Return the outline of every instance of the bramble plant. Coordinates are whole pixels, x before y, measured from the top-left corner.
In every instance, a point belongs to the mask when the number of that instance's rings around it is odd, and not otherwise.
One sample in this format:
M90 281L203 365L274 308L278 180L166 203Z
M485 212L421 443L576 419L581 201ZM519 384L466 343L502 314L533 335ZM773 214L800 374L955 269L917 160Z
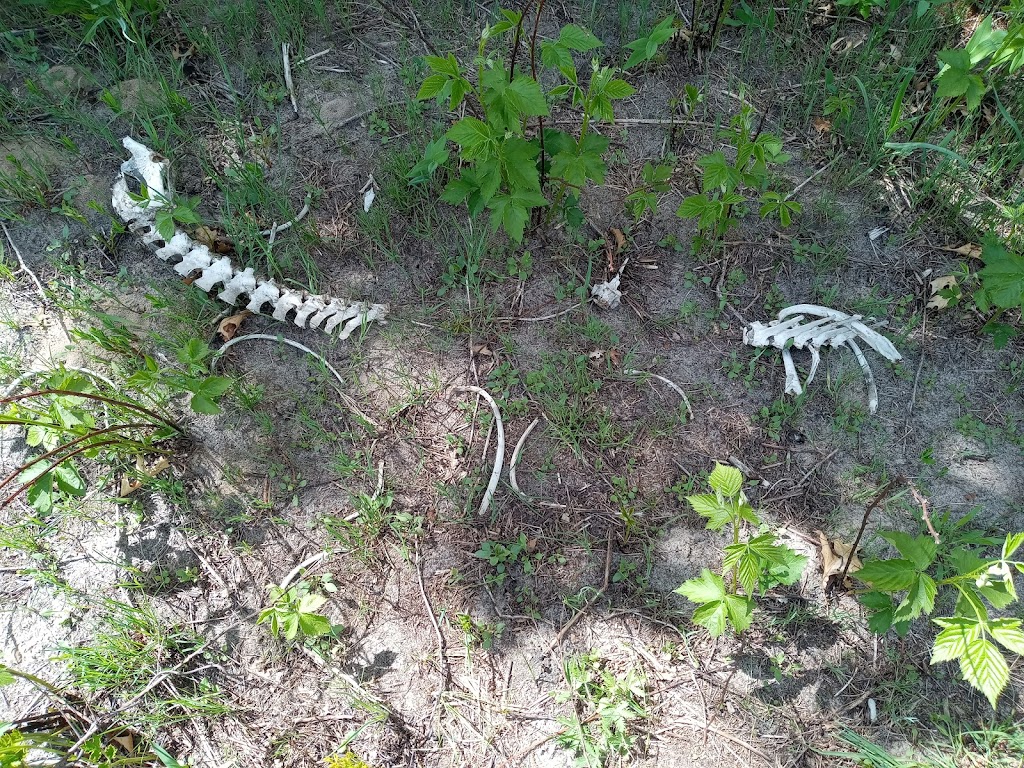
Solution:
M652 216L657 213L659 201L658 194L669 191L670 187L669 183L673 170L671 165L661 164L655 166L646 161L641 171L642 185L627 196L625 202L627 212L633 217L635 222L639 222L648 211Z
M990 608L1001 611L1018 600L1014 579L1014 569L1024 574L1024 561L1012 558L1024 542L1024 533L1007 534L997 557L983 557L985 547L999 542L979 536L959 534L959 529L969 520L969 515L953 524L950 535L939 536L939 542L927 534L915 536L899 531L881 531L880 535L898 551L900 558L868 560L853 576L871 587L858 598L870 610L869 627L879 635L893 628L899 635L905 635L912 621L932 614L945 595L957 596L953 615L931 619L941 630L935 638L931 663L958 661L962 678L985 696L994 709L1000 694L1009 683L1009 666L999 645L1011 652L1024 655L1024 633L1021 619L991 616Z
M289 643L301 633L304 637L313 638L330 634L335 630L328 618L316 612L327 602L328 597L323 594L311 593L309 581L302 581L293 586L283 588L277 585L268 586L271 605L261 612L257 620L257 624L268 623L272 635L282 635ZM328 592L336 591L334 584L329 580L322 583L324 590Z
M738 225L739 219L746 214L745 204L755 195L760 203L759 213L762 218L774 215L784 227L791 223L793 215L801 212L801 205L768 188L770 182L769 167L787 162L791 156L782 152L782 140L773 134L753 131L751 110L745 106L740 113L731 119L729 128L718 133L718 137L729 142L735 150L735 159L730 161L721 150L704 155L697 160L701 170L701 191L684 199L677 210L679 218L697 218L699 235L694 244L696 249L709 245L716 246L729 230Z
M1017 329L999 321L1007 310L1021 309L1024 304L1024 257L1007 249L993 234L983 240L981 256L985 266L976 273L981 285L973 297L978 310L985 313L995 310L982 329L992 336L995 348L999 349L1005 347L1009 340L1020 333Z
M588 78L581 75L573 55L588 53L604 45L591 32L573 23L562 27L556 40L541 41L539 64L554 76L541 83L532 36L530 46L531 74L515 70L515 60L523 33L523 14L503 8L500 21L483 29L472 68L459 62L453 54L425 57L432 73L424 81L416 98L435 100L453 112L465 103L471 113L455 122L442 137L428 145L424 156L406 175L411 184L424 184L451 159L447 142L458 144L461 171L449 180L440 199L454 205L466 204L472 217L489 210L491 230L503 229L515 242L521 242L532 211L550 206L547 222L558 212L572 225L577 227L583 220L577 201L588 182L603 184L607 167L604 158L611 141L593 130L594 122L614 120L613 102L634 94L634 88L618 76L624 71L592 59ZM578 134L543 127L552 104L564 100L582 113ZM493 44L512 35L509 61L493 49ZM653 56L659 44L646 39L642 48L646 60ZM538 121L536 135L528 138L527 131L534 118ZM556 185L550 201L544 190L548 183Z
M646 681L641 671L633 669L620 676L607 669L594 651L569 658L565 664L565 678L571 690L554 694L558 702L575 701L594 711L588 717L575 714L557 719L563 730L556 737L558 744L574 753L574 765L589 768L606 765L610 755L626 756L637 747L637 736L630 730L630 721L647 718L646 697Z
M753 598L758 591L763 595L769 589L780 584L789 585L798 580L806 562L805 558L784 545L777 544L775 535L767 531L741 542L743 523L763 529L762 523L742 492L743 478L738 469L717 463L707 481L714 493L686 496L688 503L699 514L708 519L707 529L717 531L732 525L732 544L724 548L723 572L721 577L705 568L700 576L687 581L674 591L699 605L693 615L693 621L707 628L714 637L720 636L730 625L737 634L751 626L756 605Z

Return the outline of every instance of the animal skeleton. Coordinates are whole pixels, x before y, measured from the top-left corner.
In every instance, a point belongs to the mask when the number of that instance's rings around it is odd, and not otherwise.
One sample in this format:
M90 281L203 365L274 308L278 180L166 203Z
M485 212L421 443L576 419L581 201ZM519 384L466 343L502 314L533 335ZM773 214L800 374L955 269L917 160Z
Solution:
M387 305L348 301L343 299L309 294L280 286L272 280L258 279L251 268L238 269L227 256L217 259L207 246L193 240L184 232L176 229L172 237L167 241L156 231L155 211L169 204L172 197L169 162L129 136L121 141L133 157L123 163L112 191L112 205L120 217L154 249L158 258L173 263L177 273L185 277L198 270L202 273L194 282L201 290L210 291L220 284L219 299L233 305L243 293L249 298L246 309L259 315L269 303L273 318L283 322L294 311L293 321L298 327L320 329L330 334L340 327L339 339L346 339L353 331L374 320L381 320L388 312ZM136 180L141 189L142 195L129 193L128 179Z
M799 396L814 377L820 361L820 347L825 346L839 347L845 344L852 350L862 369L867 384L869 411L874 414L878 405L878 394L872 373L865 356L856 339L861 340L888 360L895 362L903 359L891 341L862 322L860 315L848 315L840 311L817 305L799 304L781 310L776 319L766 324L754 322L743 333L744 344L757 347L773 346L781 350L786 373L785 392ZM801 384L789 347L807 348L811 355L811 366L806 380ZM806 320L806 315L817 319Z

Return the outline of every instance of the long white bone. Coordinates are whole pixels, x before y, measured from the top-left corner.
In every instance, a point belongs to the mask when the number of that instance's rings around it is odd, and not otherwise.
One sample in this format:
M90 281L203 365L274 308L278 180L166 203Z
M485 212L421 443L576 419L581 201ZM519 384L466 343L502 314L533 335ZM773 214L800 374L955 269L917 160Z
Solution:
M872 372L865 356L857 341L862 341L891 362L902 360L901 355L889 339L863 323L861 317L818 305L799 304L781 310L776 319L768 323L753 322L743 333L744 343L757 347L773 346L780 349L785 371L784 392L799 396L814 378L820 362L820 347L825 346L848 346L853 352L863 372L867 389L869 412L875 413L878 406L878 392ZM806 380L801 384L791 353L792 348L808 349L811 355L811 365Z
M271 305L273 318L284 321L292 310L296 310L294 322L300 327L319 328L330 334L340 327L339 339L345 339L356 329L374 320L383 322L388 312L388 305L353 302L338 298L308 295L292 289L279 287L273 280L258 279L251 268L237 269L226 256L217 259L207 246L195 241L178 228L168 241L155 228L156 211L170 203L173 195L169 162L129 136L121 141L132 156L124 162L112 189L112 204L115 211L143 241L154 249L157 257L171 264L178 274L185 276L197 271L201 273L193 284L208 292L220 283L224 285L218 297L231 305L243 295L248 296L247 310L261 314L267 304ZM133 179L139 192L131 192L128 179Z

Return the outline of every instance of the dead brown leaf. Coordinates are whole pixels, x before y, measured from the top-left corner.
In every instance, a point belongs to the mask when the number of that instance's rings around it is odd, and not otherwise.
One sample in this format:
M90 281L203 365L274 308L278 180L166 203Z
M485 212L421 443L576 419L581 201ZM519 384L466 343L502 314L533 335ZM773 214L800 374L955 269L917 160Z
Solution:
M819 136L830 133L832 129L832 122L822 117L819 116L812 119L812 126Z
M152 466L147 467L142 456L138 455L136 458L136 470L147 478L153 478L171 466L167 457L160 457ZM135 479L126 475L122 477L119 490L119 496L123 499L143 486L143 479Z
M981 246L973 243L968 243L951 250L957 254L970 258L981 258Z
M199 226L193 231L193 236L196 241L204 245L217 254L226 255L234 252L234 243L225 233L207 226Z
M472 353L474 357L480 356L481 357L494 357L493 353L486 344L478 344L473 346Z
M862 567L861 561L852 550L852 545L837 539L831 540L820 530L816 532L819 542L819 551L822 561L822 589L827 589L831 581L841 575L848 560L850 564L847 572L855 572ZM847 577L847 584L851 581Z
M228 341L235 337L245 318L254 314L248 310L243 310L226 318L219 323L217 331L224 341Z
M615 246L616 253L622 253L626 246L626 238L621 229L612 227L609 231Z
M954 298L959 298L960 292L956 277L952 275L947 275L936 278L930 282L930 298L926 306L927 308L938 309L943 309L947 307ZM943 291L947 294L954 293L953 297L947 295L943 295Z

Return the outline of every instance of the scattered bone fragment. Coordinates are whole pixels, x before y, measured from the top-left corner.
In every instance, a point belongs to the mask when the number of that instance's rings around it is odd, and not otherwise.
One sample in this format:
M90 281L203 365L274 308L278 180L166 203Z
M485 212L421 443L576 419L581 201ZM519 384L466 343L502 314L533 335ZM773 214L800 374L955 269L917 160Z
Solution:
M387 305L355 302L328 296L313 295L277 285L274 281L256 278L252 268L241 269L234 265L229 256L216 254L207 246L177 228L168 240L158 232L155 225L156 211L171 204L172 192L169 161L130 137L125 137L122 142L132 156L123 163L112 190L112 203L115 211L144 242L153 248L157 257L171 264L176 272L184 277L200 272L193 284L208 292L222 285L219 298L232 305L243 296L248 297L247 310L260 315L268 304L272 317L283 322L294 311L294 323L301 328L320 328L329 334L340 328L339 339L345 339L357 329L374 320L383 321L389 311ZM308 213L309 198L295 219L276 228L279 233ZM374 182L371 176L367 188L372 191Z
M892 362L900 361L902 357L890 340L864 323L860 315L850 315L830 308L808 304L799 304L781 310L776 319L768 323L752 322L749 328L744 329L743 338L745 344L757 347L773 346L780 349L785 371L785 393L799 396L813 379L820 361L821 346L849 346L861 366L866 382L870 414L876 413L878 403L878 394L873 375L858 340ZM801 382L790 352L793 347L808 350L812 357L810 370L805 381Z

